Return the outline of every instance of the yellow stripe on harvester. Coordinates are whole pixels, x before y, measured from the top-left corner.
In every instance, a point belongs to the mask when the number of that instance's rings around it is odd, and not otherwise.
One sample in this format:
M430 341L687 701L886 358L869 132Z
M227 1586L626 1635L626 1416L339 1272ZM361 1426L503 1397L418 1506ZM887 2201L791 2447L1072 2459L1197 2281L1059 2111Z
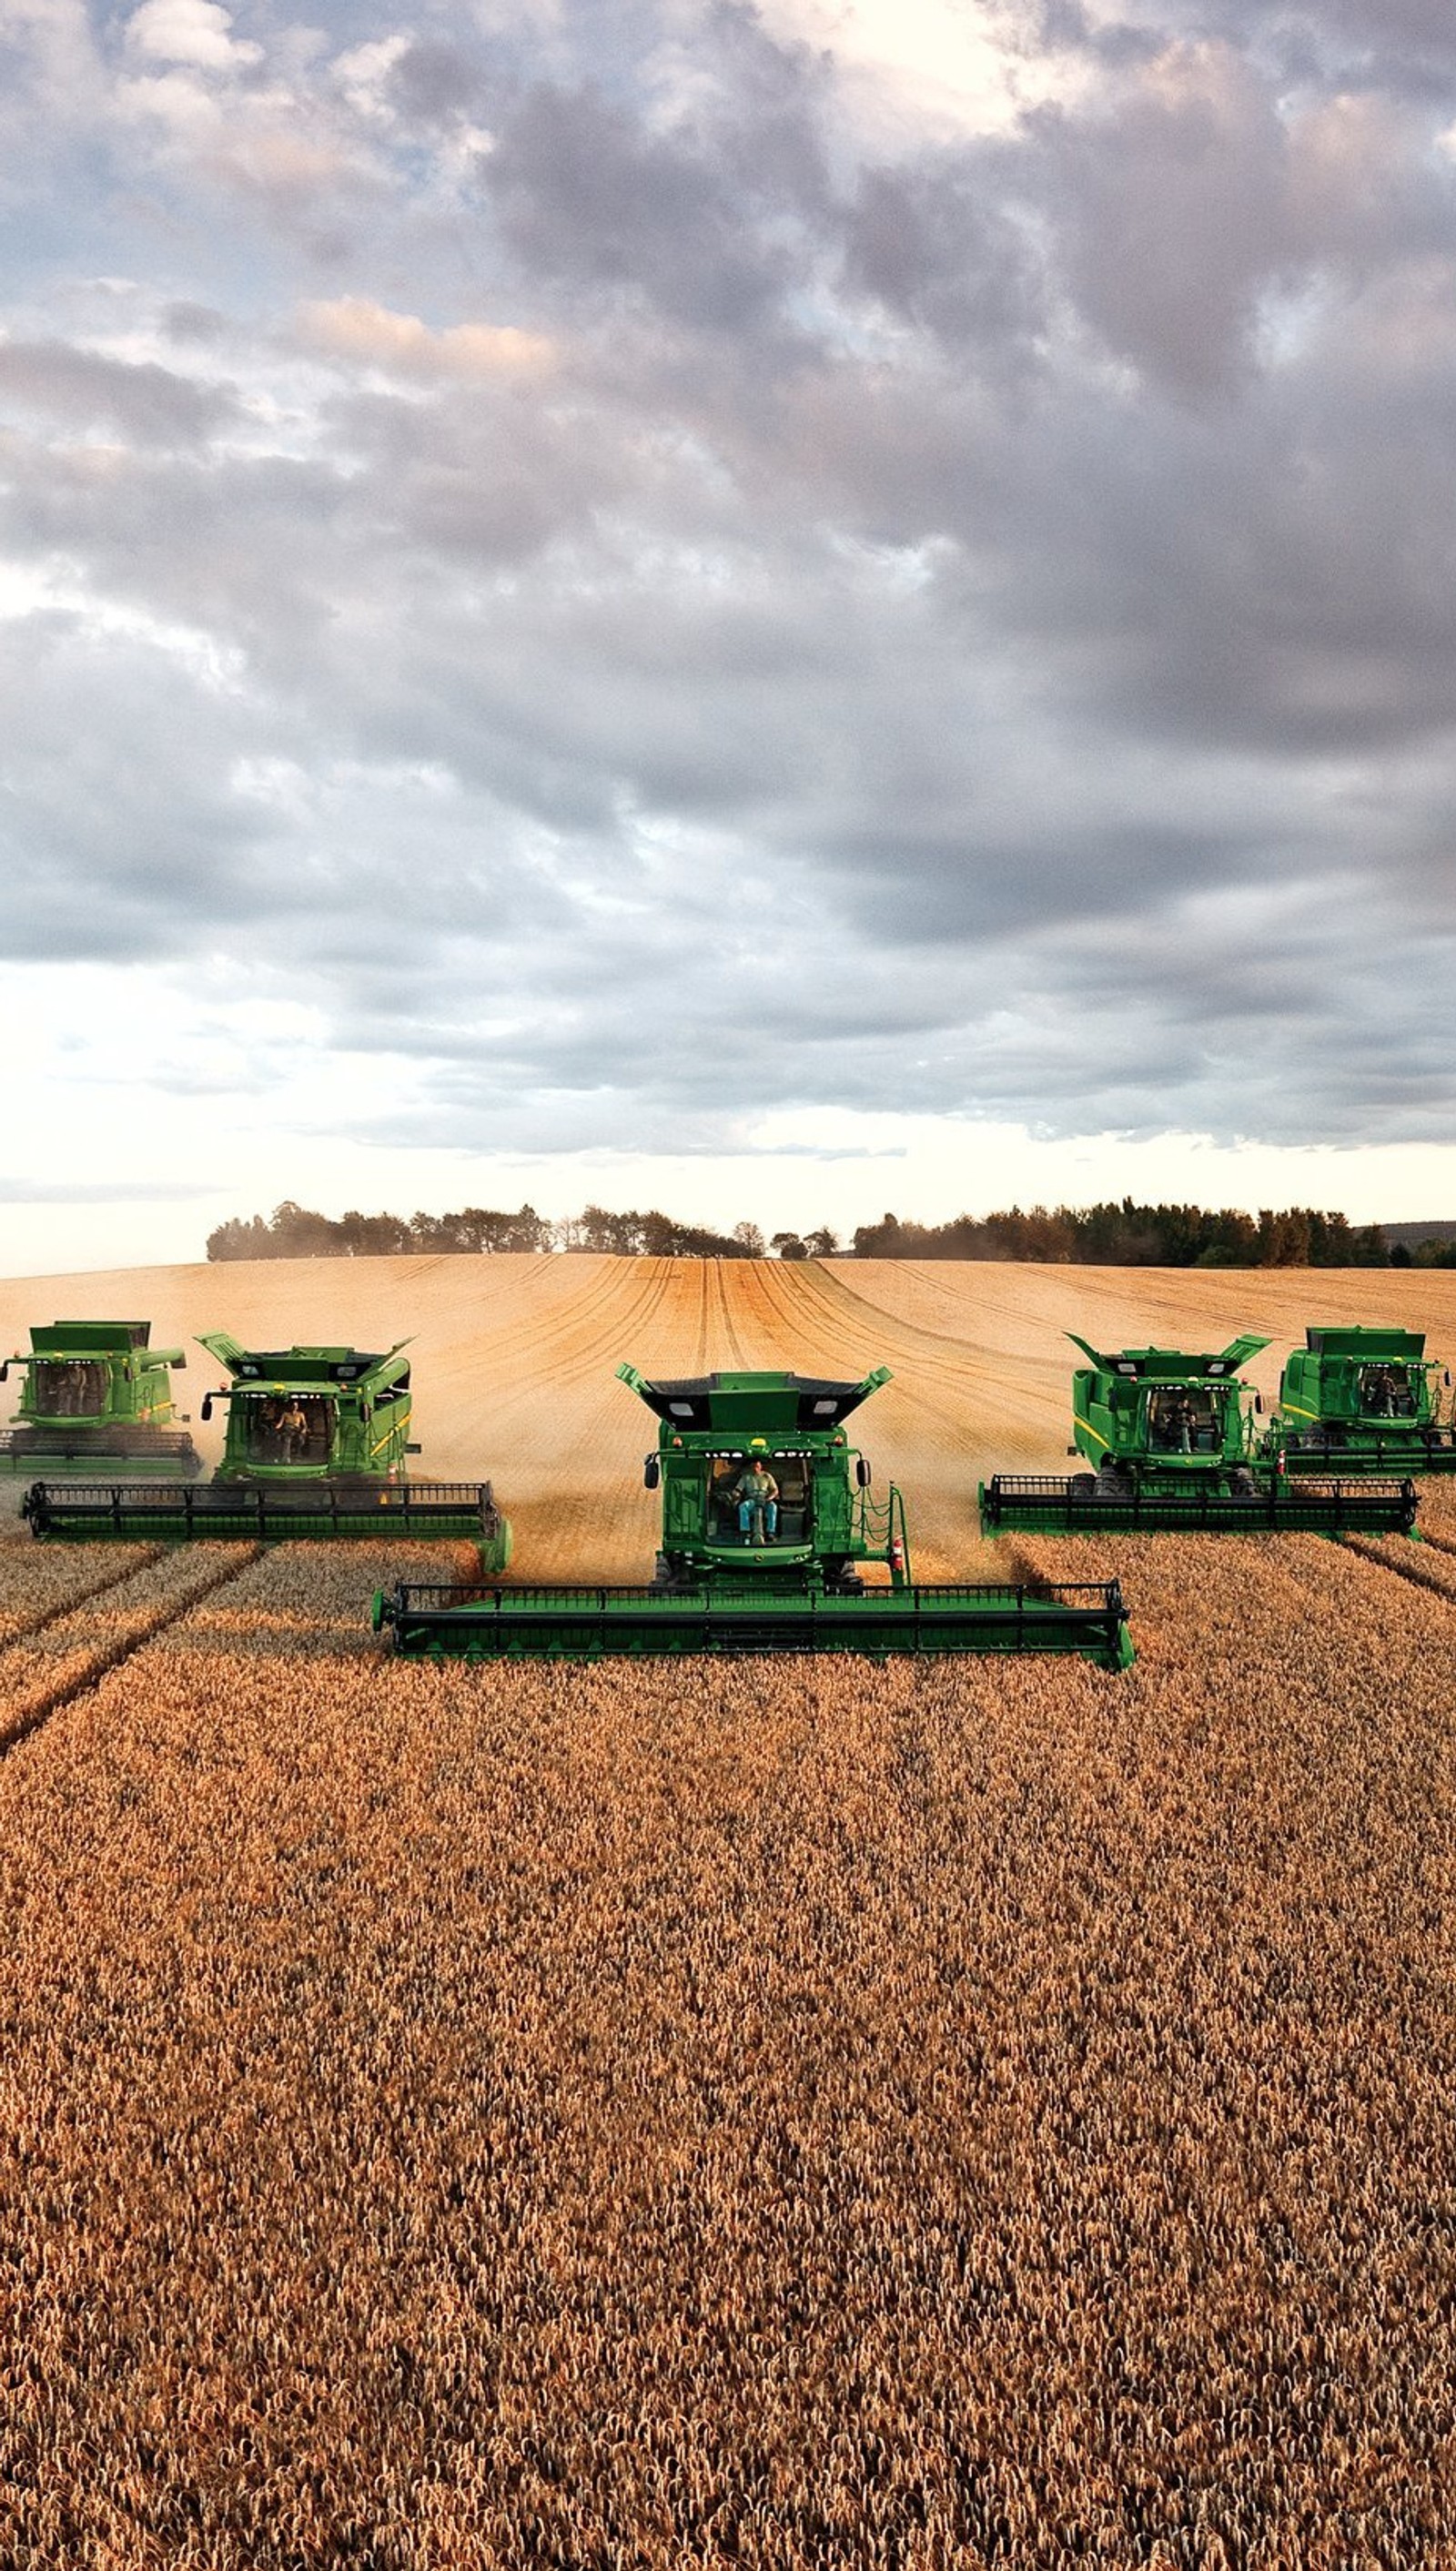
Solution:
M1111 1441L1095 1429L1090 1422L1074 1412L1074 1425L1082 1428L1101 1445L1110 1449Z

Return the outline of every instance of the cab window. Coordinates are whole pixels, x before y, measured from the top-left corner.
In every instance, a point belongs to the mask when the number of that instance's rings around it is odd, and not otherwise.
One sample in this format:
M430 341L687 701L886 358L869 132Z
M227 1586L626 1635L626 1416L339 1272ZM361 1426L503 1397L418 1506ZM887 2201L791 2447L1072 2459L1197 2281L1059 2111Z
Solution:
M297 1465L326 1466L330 1457L334 1404L328 1397L314 1394L255 1394L243 1396L244 1425L243 1452L246 1460L261 1465Z
M1152 1448L1162 1453L1213 1454L1219 1451L1220 1416L1213 1395L1201 1387L1171 1386L1152 1392L1149 1403L1149 1431Z

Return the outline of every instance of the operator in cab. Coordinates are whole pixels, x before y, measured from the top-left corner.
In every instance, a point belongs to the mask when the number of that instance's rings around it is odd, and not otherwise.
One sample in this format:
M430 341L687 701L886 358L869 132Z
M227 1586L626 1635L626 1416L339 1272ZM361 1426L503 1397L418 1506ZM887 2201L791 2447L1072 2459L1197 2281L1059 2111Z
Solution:
M306 1449L308 1437L308 1423L307 1416L296 1396L292 1396L276 1411L274 1423L280 1461L286 1466L295 1462Z
M1378 1418L1394 1418L1412 1409L1404 1374L1395 1367L1381 1366L1367 1369L1365 1379L1365 1396L1367 1412Z
M737 1506L739 1530L748 1544L760 1545L775 1538L777 1522L778 1485L764 1463L749 1458L728 1495Z
M1186 1391L1180 1389L1162 1401L1159 1411L1160 1442L1169 1450L1186 1454L1193 1453L1198 1416L1194 1402Z

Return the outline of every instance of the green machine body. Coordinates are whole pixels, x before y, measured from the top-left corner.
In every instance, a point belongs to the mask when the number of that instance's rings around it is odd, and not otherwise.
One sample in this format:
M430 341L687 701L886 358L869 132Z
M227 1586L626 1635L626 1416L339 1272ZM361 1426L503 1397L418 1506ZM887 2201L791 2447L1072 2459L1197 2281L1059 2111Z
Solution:
M855 1381L738 1370L686 1379L652 1378L625 1364L617 1372L659 1418L658 1444L645 1460L645 1482L661 1499L661 1531L655 1578L640 1586L503 1587L405 1584L374 1601L374 1622L403 1657L476 1661L819 1654L862 1656L1076 1653L1112 1671L1126 1667L1134 1655L1117 1582L923 1585L912 1579L903 1500L893 1484L876 1500L868 1460L849 1440L844 1422L890 1375L883 1366Z
M132 1472L199 1473L202 1461L174 1403L172 1374L187 1365L183 1348L152 1346L150 1322L134 1320L61 1320L30 1328L31 1350L14 1354L0 1366L0 1383L18 1368L22 1378L13 1425L0 1436L0 1462L11 1471L43 1469L51 1473L83 1473L115 1460Z
M124 1541L247 1537L268 1541L401 1535L425 1539L464 1538L478 1546L482 1570L503 1571L511 1556L511 1529L494 1502L491 1484L414 1481L407 1472L411 1402L407 1340L380 1354L339 1346L301 1344L278 1350L247 1350L228 1332L214 1332L200 1341L225 1367L230 1380L200 1404L205 1422L220 1401L229 1404L224 1454L213 1480L195 1487L94 1481L66 1488L39 1481L26 1494L21 1509L36 1536Z
M1267 1453L1291 1475L1442 1474L1456 1473L1456 1433L1449 1417L1442 1419L1442 1395L1451 1388L1450 1372L1425 1355L1425 1333L1392 1326L1318 1324L1306 1328L1305 1345L1291 1352L1282 1370L1276 1414L1268 1434Z
M1397 1475L1349 1484L1327 1475L1292 1485L1261 1445L1256 1428L1258 1399L1239 1369L1269 1342L1260 1334L1244 1333L1216 1353L1148 1347L1105 1353L1069 1332L1088 1361L1073 1373L1073 1453L1092 1468L1071 1476L997 1474L981 1485L978 1502L987 1534L1010 1529L1092 1533L1101 1531L1388 1533L1412 1531L1417 1510L1413 1482Z

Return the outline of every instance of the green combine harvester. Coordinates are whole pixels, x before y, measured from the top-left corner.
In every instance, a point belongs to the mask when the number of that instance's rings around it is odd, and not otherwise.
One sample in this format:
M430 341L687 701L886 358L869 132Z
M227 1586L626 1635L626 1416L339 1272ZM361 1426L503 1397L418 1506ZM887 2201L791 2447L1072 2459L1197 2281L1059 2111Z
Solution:
M1322 1325L1307 1327L1305 1346L1290 1353L1281 1375L1277 1411L1264 1450L1288 1475L1337 1474L1342 1476L1442 1474L1456 1472L1456 1429L1440 1419L1439 1378L1448 1389L1451 1375L1425 1356L1425 1334L1394 1327Z
M490 1483L416 1483L409 1480L410 1370L403 1341L382 1355L345 1347L297 1346L278 1351L248 1351L227 1332L204 1335L201 1343L229 1370L230 1382L202 1401L204 1421L218 1401L230 1404L224 1456L212 1481L200 1485L92 1481L56 1487L40 1480L26 1493L21 1509L37 1537L165 1542L242 1537L268 1541L386 1536L467 1539L479 1546L483 1570L504 1570L510 1559L511 1529L495 1506Z
M979 1488L982 1529L990 1535L1012 1529L1060 1533L1117 1531L1410 1533L1415 1525L1416 1493L1411 1479L1291 1481L1255 1444L1256 1399L1237 1369L1269 1342L1246 1333L1215 1356L1149 1347L1106 1354L1069 1332L1089 1362L1074 1372L1074 1444L1068 1451L1096 1467L1069 1477L997 1474Z
M130 1472L197 1475L203 1462L172 1401L171 1371L187 1365L183 1349L151 1347L148 1321L68 1320L32 1326L30 1353L17 1352L0 1365L0 1383L15 1366L24 1370L15 1423L0 1436L0 1461L11 1473L40 1467L52 1473L84 1472L121 1460Z
M892 1484L882 1504L870 1498L871 1466L847 1441L843 1422L889 1375L882 1367L856 1382L816 1380L791 1373L720 1372L701 1378L652 1382L628 1364L617 1370L661 1421L657 1450L646 1458L645 1486L662 1492L662 1547L650 1586L403 1586L374 1598L373 1627L391 1630L397 1652L413 1658L600 1660L604 1658L841 1652L879 1658L902 1654L1077 1653L1112 1671L1127 1667L1133 1656L1119 1585L918 1586L912 1581L902 1496ZM861 1566L886 1568L887 1582L867 1585Z

